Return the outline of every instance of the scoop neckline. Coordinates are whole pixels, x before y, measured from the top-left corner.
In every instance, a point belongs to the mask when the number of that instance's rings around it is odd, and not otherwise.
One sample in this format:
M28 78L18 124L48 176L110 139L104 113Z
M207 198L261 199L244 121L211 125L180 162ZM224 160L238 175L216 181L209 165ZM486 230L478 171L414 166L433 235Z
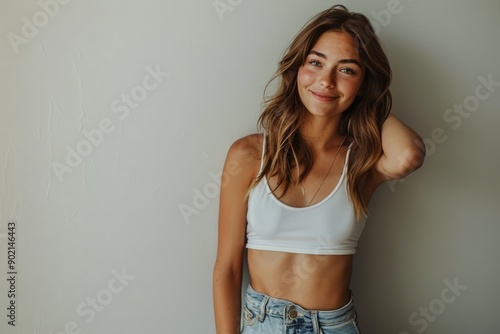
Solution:
M350 143L347 150L343 168L338 182L332 191L323 199L314 205L302 207L298 207L292 206L281 201L276 196L271 190L268 182L267 175L264 176L265 186L271 197L274 200L280 205L287 209L300 211L303 210L307 210L315 208L321 205L330 199L338 190L343 182L346 175L347 169L347 165L351 147Z
M302 210L306 210L313 209L316 207L320 206L324 203L328 201L338 190L343 182L345 175L346 165L344 165L341 175L338 182L332 191L323 199L317 203L314 204L309 206L299 207L292 206L283 202L277 198L275 194L271 191L268 181L267 176L264 177L265 183L266 188L270 195L272 199L278 203L280 205L286 208L286 209L302 211Z

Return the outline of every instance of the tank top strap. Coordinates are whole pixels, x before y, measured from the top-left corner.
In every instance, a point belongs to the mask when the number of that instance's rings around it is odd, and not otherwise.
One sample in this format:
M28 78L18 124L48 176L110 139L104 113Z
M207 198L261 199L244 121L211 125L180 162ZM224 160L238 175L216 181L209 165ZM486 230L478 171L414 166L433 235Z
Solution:
M263 168L265 154L266 142L266 133L263 133L263 144L262 148L261 159L259 173L260 174Z
M348 146L345 159L344 164L344 172L348 171L347 170L348 165L348 161L350 156L351 149L354 143L354 141L352 141Z

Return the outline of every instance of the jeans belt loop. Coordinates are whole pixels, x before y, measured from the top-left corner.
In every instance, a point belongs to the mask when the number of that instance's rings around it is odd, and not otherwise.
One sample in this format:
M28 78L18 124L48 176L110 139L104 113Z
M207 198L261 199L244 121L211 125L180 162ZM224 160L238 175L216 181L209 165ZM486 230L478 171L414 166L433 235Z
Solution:
M259 321L262 322L264 321L266 314L266 307L270 297L265 295L260 306Z

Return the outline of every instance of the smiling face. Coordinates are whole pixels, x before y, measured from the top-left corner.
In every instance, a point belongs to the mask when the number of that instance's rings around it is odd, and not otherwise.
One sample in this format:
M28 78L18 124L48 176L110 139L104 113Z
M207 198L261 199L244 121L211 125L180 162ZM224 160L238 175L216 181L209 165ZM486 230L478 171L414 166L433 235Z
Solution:
M356 97L362 84L365 70L362 64L355 42L347 32L330 31L322 34L309 53L303 65L299 68L297 76L297 87L301 101L310 114L317 116L338 116L350 106Z

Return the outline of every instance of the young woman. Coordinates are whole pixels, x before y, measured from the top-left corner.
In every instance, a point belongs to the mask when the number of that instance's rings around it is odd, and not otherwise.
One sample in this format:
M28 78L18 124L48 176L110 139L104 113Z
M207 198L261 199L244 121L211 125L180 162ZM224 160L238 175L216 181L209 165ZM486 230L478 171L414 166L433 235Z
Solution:
M220 200L218 253L214 269L213 286L216 329L218 334L240 333L241 288L243 256L246 247L250 279L243 306L243 333L359 333L354 304L349 287L354 253L367 216L367 206L373 193L383 182L406 177L421 166L425 153L421 138L391 114L391 95L389 90L391 71L387 58L367 18L338 5L318 14L302 29L289 46L274 78L281 80L276 92L268 101L259 121L265 134L255 134L239 139L229 149L224 169Z

